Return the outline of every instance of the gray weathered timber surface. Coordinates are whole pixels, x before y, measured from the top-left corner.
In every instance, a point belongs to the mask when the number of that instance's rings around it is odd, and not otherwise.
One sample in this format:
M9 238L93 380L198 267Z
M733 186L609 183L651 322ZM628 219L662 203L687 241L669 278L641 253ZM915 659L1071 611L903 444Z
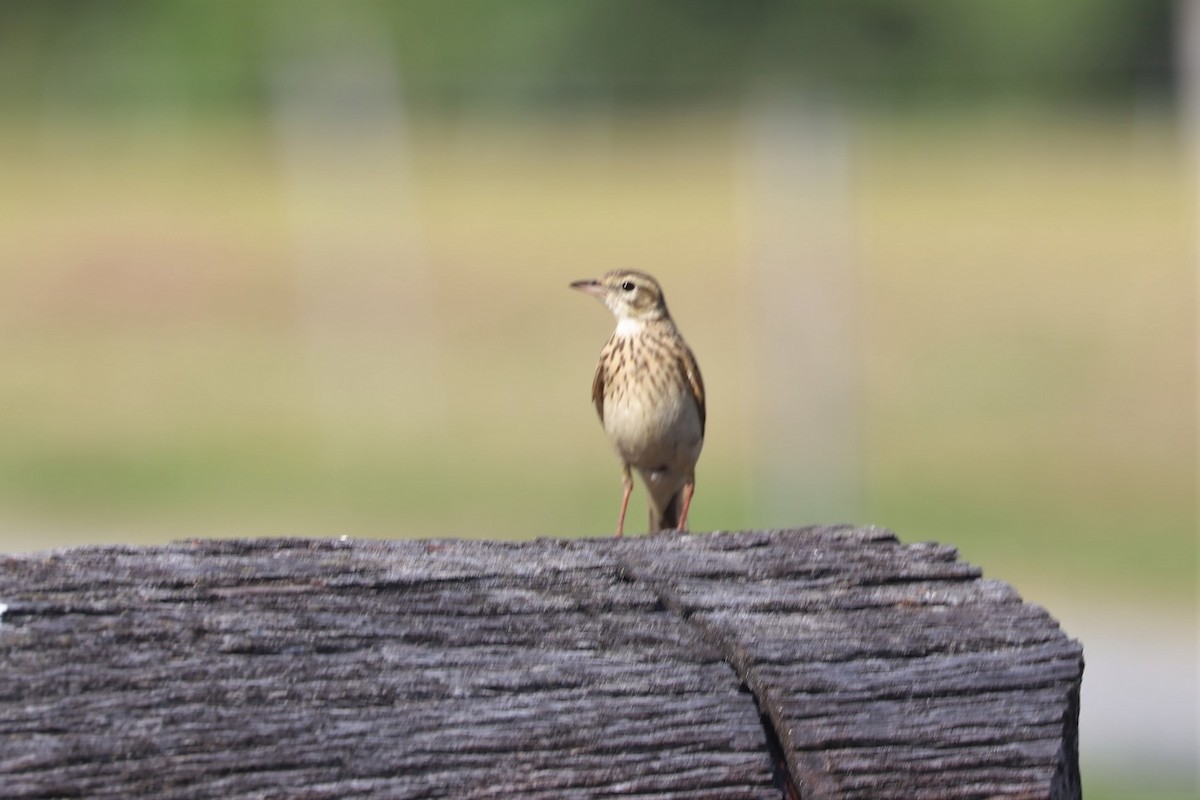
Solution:
M1024 603L1008 584L982 579L980 569L959 561L953 548L934 545L901 546L887 530L819 530L786 534L750 533L623 556L629 576L652 587L668 607L704 631L708 640L719 646L761 703L782 743L792 777L804 798L1075 798L1080 797L1077 744L1078 695L1083 666L1081 646L1067 638L1046 610Z
M790 531L534 542L253 540L183 542L163 547L93 547L0 559L0 750L0 797L275 797L781 798L791 782L803 798L1079 798L1076 743L1082 653L1047 613L960 561L950 547L903 546L880 529L814 528Z

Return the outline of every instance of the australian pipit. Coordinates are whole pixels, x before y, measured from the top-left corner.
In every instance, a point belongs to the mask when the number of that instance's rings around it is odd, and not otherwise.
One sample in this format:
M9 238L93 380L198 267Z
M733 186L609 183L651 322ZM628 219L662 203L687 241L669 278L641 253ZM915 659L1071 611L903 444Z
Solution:
M617 316L617 326L602 351L593 382L592 398L605 430L623 464L623 493L616 535L621 537L632 486L631 469L638 470L649 495L649 532L673 529L684 530L695 483L694 469L702 447L706 417L704 388L697 362L671 318L661 288L652 275L630 270L615 270L598 279L577 281L570 286L597 297Z

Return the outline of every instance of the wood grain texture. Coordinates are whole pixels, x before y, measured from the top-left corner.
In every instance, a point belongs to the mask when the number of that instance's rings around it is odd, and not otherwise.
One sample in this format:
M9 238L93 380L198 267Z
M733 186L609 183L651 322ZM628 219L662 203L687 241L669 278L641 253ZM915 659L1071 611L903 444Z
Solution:
M822 529L685 536L534 542L257 540L184 542L155 548L93 547L0 559L0 775L2 797L275 797L781 798L786 778L775 774L773 743L802 798L1079 798L1076 740L1081 653L1049 616L938 546L901 546L885 530Z
M696 626L722 652L759 699L783 745L792 777L804 798L1048 798L1080 797L1076 735L1083 650L1064 635L1046 610L1024 603L1008 585L982 579L979 569L959 561L953 548L931 545L901 546L891 533L878 529L812 529L797 533L745 533L733 538L689 538L672 548L623 556L629 576L655 589L667 606Z

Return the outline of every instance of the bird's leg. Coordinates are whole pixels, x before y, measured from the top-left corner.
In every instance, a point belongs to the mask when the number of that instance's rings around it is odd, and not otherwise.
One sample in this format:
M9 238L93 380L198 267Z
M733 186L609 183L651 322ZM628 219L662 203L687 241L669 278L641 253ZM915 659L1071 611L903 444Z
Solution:
M679 518L678 531L686 531L686 522L688 512L694 491L694 479L690 479L684 484L683 491L682 506Z
M633 484L629 464L623 466L623 494L621 507L616 534L616 537L622 537L624 524L628 503L632 492Z

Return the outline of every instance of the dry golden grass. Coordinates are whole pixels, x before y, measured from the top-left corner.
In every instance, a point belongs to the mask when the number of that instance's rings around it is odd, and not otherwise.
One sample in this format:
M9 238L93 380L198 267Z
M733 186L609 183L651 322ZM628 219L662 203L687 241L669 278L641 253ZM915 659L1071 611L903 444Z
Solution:
M616 466L588 403L591 369L612 322L603 309L565 290L568 282L620 265L644 267L662 278L675 316L702 361L712 413L692 523L698 530L807 522L804 490L764 504L761 476L773 468L757 398L768 370L803 386L806 376L759 359L761 279L747 219L744 121L714 113L673 118L416 125L406 143L369 137L296 156L281 149L271 132L212 127L167 131L11 128L0 145L0 407L0 550L32 549L102 538L160 540L181 535L303 534L503 536L605 534L612 525L619 488ZM862 501L837 508L843 518L892 526L904 537L953 541L991 573L1039 588L1066 582L1101 596L1125 581L1176 598L1194 581L1195 423L1194 214L1182 147L1167 120L1025 118L909 122L851 119L846 180L857 382L845 401L856 408Z

